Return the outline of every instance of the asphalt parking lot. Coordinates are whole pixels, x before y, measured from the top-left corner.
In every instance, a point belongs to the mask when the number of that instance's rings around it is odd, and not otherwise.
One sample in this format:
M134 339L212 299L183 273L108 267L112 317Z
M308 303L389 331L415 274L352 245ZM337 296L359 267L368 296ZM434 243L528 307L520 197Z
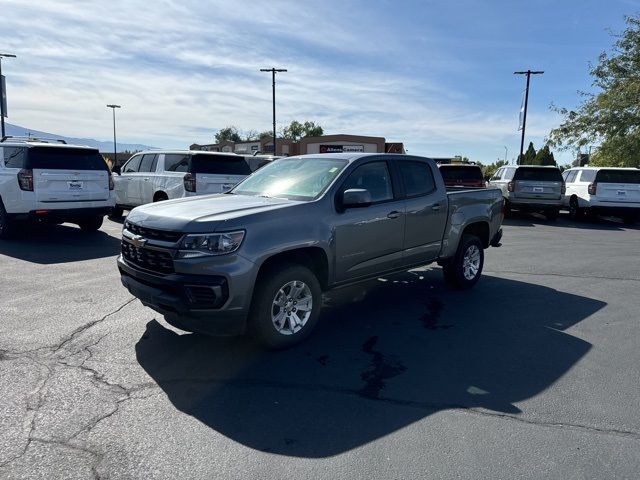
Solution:
M245 338L220 339L180 333L122 289L115 264L121 225L107 220L98 234L86 234L71 225L31 229L14 240L0 243L0 392L0 478L142 478L147 479L244 478L356 478L569 479L638 478L640 463L640 229L609 220L575 224L563 216L553 224L537 216L519 216L506 222L502 248L487 251L484 276L471 292L448 291L436 266L328 294L320 325L309 341L285 352L262 351Z

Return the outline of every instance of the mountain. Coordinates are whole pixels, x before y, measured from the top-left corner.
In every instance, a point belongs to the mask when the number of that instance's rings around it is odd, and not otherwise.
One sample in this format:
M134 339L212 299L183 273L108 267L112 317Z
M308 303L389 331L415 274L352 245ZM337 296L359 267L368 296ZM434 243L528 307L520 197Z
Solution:
M67 137L55 134L33 130L13 124L5 123L5 127L6 135L11 136L21 136L25 137L30 136L40 138L45 138L64 139L68 144L84 145L99 149L100 152L113 153L113 141L100 141L92 139ZM153 149L156 148L141 144L118 143L117 148L119 152L128 151L130 152Z

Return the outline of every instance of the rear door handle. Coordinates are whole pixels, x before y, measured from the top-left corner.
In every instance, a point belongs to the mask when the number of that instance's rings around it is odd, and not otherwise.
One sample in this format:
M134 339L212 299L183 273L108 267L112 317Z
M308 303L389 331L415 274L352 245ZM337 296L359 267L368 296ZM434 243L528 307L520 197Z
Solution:
M399 217L400 216L400 212L396 211L392 211L386 216L391 219L395 219Z
M143 179L146 181L149 181L149 178L147 177Z
M440 204L435 204L431 206L431 209L434 211L439 211L441 206Z

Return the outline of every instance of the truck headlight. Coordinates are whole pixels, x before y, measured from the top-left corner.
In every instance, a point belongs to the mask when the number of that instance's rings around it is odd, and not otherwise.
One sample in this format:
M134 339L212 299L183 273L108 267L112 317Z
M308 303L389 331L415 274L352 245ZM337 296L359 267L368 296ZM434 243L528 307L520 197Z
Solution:
M236 251L240 246L243 240L245 233L244 231L236 231L234 232L227 232L212 234L194 234L186 235L181 242L177 257L180 258L195 258L204 256L219 255L227 254Z

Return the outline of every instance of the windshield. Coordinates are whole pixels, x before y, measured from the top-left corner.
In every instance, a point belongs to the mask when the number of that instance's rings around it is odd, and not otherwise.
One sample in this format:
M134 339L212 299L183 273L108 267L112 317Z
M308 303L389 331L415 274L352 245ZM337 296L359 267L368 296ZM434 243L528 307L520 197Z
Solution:
M295 200L313 200L323 193L348 163L344 160L314 157L310 158L293 157L289 159L280 159L272 162L258 170L234 188L230 193L237 194L287 198Z

